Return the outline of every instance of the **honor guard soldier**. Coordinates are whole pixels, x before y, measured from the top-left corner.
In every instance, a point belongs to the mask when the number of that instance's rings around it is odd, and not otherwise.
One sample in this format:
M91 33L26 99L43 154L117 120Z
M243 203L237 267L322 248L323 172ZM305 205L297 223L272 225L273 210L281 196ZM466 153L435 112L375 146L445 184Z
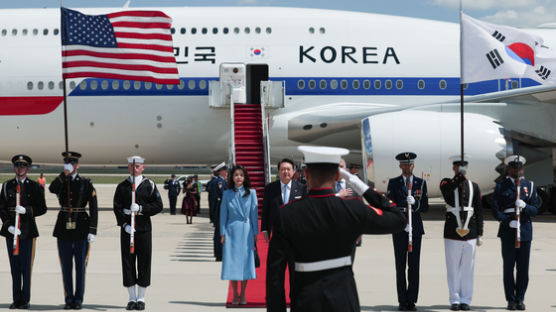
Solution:
M212 191L212 183L215 182L219 174L218 173L215 169L217 167L221 165L225 165L225 163L222 163L216 166L212 166L212 174L211 179L207 182L206 186L206 190L208 193L209 213L209 218L211 223L215 224L214 219L214 195Z
M399 161L399 166L402 171L401 176L389 180L387 191L388 198L392 199L397 206L403 208L408 220L405 231L393 234L393 239L396 267L396 274L397 292L400 311L416 311L415 303L417 302L418 297L421 242L424 231L423 223L420 213L428 211L428 201L426 181L413 175L414 161L417 155L411 152L399 153L395 158ZM406 279L406 262L407 264L407 282ZM409 213L408 208L412 210Z
M95 240L98 220L98 212L96 192L90 179L79 176L78 172L80 153L74 152L63 152L64 170L49 186L49 191L57 196L61 208L58 214L53 234L57 239L58 251L62 270L65 298L65 304L64 309L82 309L85 285L85 275L90 246ZM75 260L75 293L73 287L72 267ZM88 203L89 208L87 213L86 207ZM68 190L70 195L68 200Z
M362 234L384 234L402 231L405 226L405 218L397 207L383 195L376 192L356 177L344 170L339 170L340 157L347 154L348 150L341 148L306 146L299 146L299 150L304 153L307 166L305 172L309 189L307 197L289 203L281 208L273 226L273 235L270 241L267 263L268 267L266 285L267 311L286 311L284 287L285 266L290 258L295 264L295 277L291 285L291 311L360 311L360 307L352 267L351 255L357 238ZM354 191L363 196L371 205L366 205L358 198L341 198L335 195L333 188L335 183L341 177L354 186Z
M227 169L228 169L224 162L215 167L216 178L211 182L210 187L210 192L213 198L213 210L214 226L213 246L214 254L216 261L222 261L222 247L220 231L220 208L222 197L224 192L227 188L227 182L226 182L228 173Z
M128 158L129 177L118 185L114 197L114 211L118 224L121 228L120 232L123 284L128 289L129 300L125 310L145 310L145 296L146 288L150 285L151 273L152 243L152 226L150 217L160 213L163 207L162 200L154 182L142 175L145 168L143 157L133 156Z
M483 234L483 217L481 205L481 194L477 184L466 178L466 168L469 161L458 156L450 158L453 164L452 168L455 174L454 178L445 178L441 181L440 188L446 204L447 210L444 231L445 252L449 293L450 309L454 311L460 310L469 311L473 292L474 264L476 246L482 244L481 238Z
M500 223L498 234L501 241L503 264L503 277L505 296L508 303L507 310L525 310L524 298L528 283L528 275L531 243L532 239L532 227L531 218L538 214L538 200L534 183L523 178L523 166L526 161L524 157L514 155L506 158L505 163L507 167L507 178L496 185L492 203L492 211L494 216ZM514 267L516 267L516 273L514 279Z
M170 214L175 216L176 212L176 205L177 199L181 189L180 183L176 180L176 175L171 173L171 177L164 182L164 189L168 189L168 194L170 206Z
M35 240L39 235L35 218L46 213L47 209L45 201L44 189L36 182L29 179L27 174L32 162L31 157L24 155L15 155L12 160L16 177L2 184L0 195L0 217L3 223L0 234L6 238L8 255L11 269L13 302L8 308L13 309L30 309L31 272L34 258Z

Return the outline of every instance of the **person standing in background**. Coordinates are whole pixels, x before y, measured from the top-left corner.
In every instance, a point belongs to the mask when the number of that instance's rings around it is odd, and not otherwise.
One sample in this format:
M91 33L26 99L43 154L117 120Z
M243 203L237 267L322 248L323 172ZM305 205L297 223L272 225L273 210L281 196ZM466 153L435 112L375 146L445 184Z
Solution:
M174 178L176 178L175 174L171 174L171 177L164 182L164 189L168 190L168 194L170 206L170 211L171 215L175 215L176 213L176 208L177 198L180 192L181 188L179 182Z

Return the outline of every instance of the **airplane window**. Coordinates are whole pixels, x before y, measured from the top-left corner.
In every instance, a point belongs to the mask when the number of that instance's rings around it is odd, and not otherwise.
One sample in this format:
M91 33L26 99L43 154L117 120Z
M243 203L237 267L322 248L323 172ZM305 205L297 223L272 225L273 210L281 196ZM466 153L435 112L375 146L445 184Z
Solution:
M2 29L2 33L1 31L2 36L6 36L7 34L7 30L6 29Z
M52 81L51 80L48 84L48 88L51 90L54 89L55 85L56 84Z
M347 80L341 80L341 88L343 89L347 89L348 85L348 84Z
M190 90L194 89L196 84L195 81L196 80L189 80L188 83L188 87Z
M387 89L391 89L392 87L392 81L390 80L386 80L385 83L385 88Z
M250 28L249 27L245 27L244 30L245 33L248 34L250 33Z
M338 87L338 81L334 79L330 81L330 87L333 89L337 89Z
M40 80L37 84L37 88L40 90L42 90L44 87L44 83L41 81Z
M79 86L81 90L85 90L87 88L87 84L86 80L83 80L79 85Z
M91 89L93 90L97 90L98 86L98 82L96 80L92 80L90 84Z
M327 87L327 81L323 79L324 80L321 80L319 81L320 89L326 89Z
M305 87L305 81L303 80L298 80L298 89L304 89Z
M206 27L203 27L202 30L202 34L207 34L208 31Z
M237 34L239 34L240 30L238 27L235 27L234 29L234 33Z
M360 87L360 81L356 79L357 80L353 80L352 83L352 88L355 89L359 89Z
M398 89L402 89L403 87L403 81L401 80L396 80L396 88Z
M131 86L131 84L129 80L125 80L123 83L123 89L125 90L129 90Z
M230 33L229 32L229 28L228 27L224 27L223 29L223 33L226 34Z
M174 87L174 85L172 84L167 84L166 87L168 90L172 90Z
M152 82L145 82L144 85L146 90L150 90L152 87Z
M204 80L200 80L199 83L199 88L203 90L206 89L207 85L207 82Z
M48 35L49 32L48 29L44 28L46 29L43 29L43 35Z
M175 28L172 27L170 30L171 32L171 34L175 34Z
M316 33L315 32L315 29L312 27L309 28L309 33L312 34Z
M375 80L374 83L374 88L377 89L381 89L381 81L379 80Z
M164 85L156 83L155 86L155 87L157 90L161 90L163 86Z
M219 33L218 32L218 28L216 27L215 27L212 29L212 33L215 34Z
M325 28L323 27L322 26L319 30L321 34L324 34L325 32Z
M141 87L141 82L139 81L134 81L134 88L135 90L139 90Z
M266 33L269 34L273 33L272 32L272 31L271 27L267 27L266 29Z
M440 80L439 85L440 89L446 89L447 85L446 81L444 80Z
M185 82L182 80L180 80L180 82L178 86L178 89L183 90L185 86Z
M316 85L316 81L314 80L309 80L309 88L311 89L315 89Z
M118 90L119 88L119 81L117 80L113 80L112 83L112 89L114 90Z
M53 35L58 35L59 33L59 29L57 28L55 28L53 32L55 34Z
M26 36L28 32L28 30L27 29L23 29L22 32L23 35Z
M260 27L256 27L255 30L256 33L259 34L261 33L261 28Z
M363 83L363 87L366 89L370 89L371 86L371 82L368 80L364 80Z
M38 33L38 29L34 28L33 31L33 35L37 35Z
M511 84L511 88L514 89L515 89L519 87L518 81L514 80L513 80Z
M33 82L28 82L27 84L27 88L28 90L32 90L33 88Z
M424 90L425 84L424 80L419 80L418 83L418 88L422 90L423 88Z
M64 85L63 82L64 81L60 81L58 85L59 89L62 90Z
M109 83L108 82L107 80L103 80L101 83L101 86L102 90L107 90L108 88Z
M192 29L191 27L191 32L192 34L196 34L197 30L194 26Z
M70 84L70 88L71 90L75 89L76 85L76 82L75 81L71 81Z
M18 32L17 29L12 29L12 34L13 36L17 35Z
M186 32L186 28L182 27L181 29L180 27L180 34L185 34Z

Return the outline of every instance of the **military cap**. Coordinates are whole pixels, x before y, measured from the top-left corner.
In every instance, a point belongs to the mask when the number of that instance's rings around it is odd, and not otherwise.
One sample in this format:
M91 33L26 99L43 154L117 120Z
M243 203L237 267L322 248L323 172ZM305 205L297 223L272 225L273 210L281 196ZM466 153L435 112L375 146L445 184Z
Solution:
M32 162L32 159L28 156L23 154L20 154L13 156L12 160L11 160L14 166L21 165L27 166L31 166Z
M128 157L127 160L129 164L133 163L135 161L136 164L143 164L145 160L145 159L139 156L130 156L132 157Z
M304 154L305 162L306 164L317 163L324 163L339 164L342 156L349 154L349 150L342 148L331 147L323 146L298 146L298 150Z
M414 162L414 160L417 156L415 153L411 152L402 152L404 153L400 153L395 157L400 163L401 164L410 164Z
M456 155L449 158L453 165L466 166L468 165L469 161L469 157L466 155L465 154L462 162L461 155Z
M214 170L212 171L217 172L221 170L227 170L227 166L226 166L225 162L223 162L219 164L214 168Z
M526 159L523 156L519 155L511 155L506 158L504 162L507 166L517 168L521 168L526 163Z
M82 156L80 153L71 151L66 152L62 152L61 156L62 155L64 159L64 162L69 163L78 163L79 158Z

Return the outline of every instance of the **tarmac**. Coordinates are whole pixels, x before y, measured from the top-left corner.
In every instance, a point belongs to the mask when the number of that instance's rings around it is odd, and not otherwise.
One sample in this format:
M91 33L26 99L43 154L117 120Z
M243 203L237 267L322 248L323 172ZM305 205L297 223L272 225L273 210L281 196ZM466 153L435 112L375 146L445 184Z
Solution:
M229 282L220 280L221 264L212 258L212 239L213 229L207 218L206 193L203 193L201 217L194 217L192 225L187 225L182 215L169 215L167 192L159 185L164 204L164 213L153 217L153 240L152 283L146 294L146 311L226 311L225 302ZM128 298L127 291L122 284L119 231L111 208L115 185L96 185L100 209L97 240L92 244L87 271L86 289L83 309L98 311L124 311ZM368 235L363 237L363 245L357 249L354 270L362 311L397 311L394 256L391 235L373 236ZM49 211L43 216L36 218L41 235L37 240L32 280L31 310L52 311L62 310L64 299L61 271L57 253L56 240L52 235L57 213L57 199L51 194L46 194ZM449 311L443 237L443 206L437 201L424 216L426 233L422 242L420 291L417 306L420 311ZM544 215L534 218L534 240L532 245L530 269L530 280L525 302L528 311L556 311L556 298L554 290L556 282L556 216ZM505 311L506 304L503 291L500 242L497 236L498 223L489 218L485 222L484 244L477 249L474 280L474 296L470 307L475 311ZM12 300L10 268L5 248L0 248L0 309L7 309ZM265 311L260 309L234 308L234 311Z

